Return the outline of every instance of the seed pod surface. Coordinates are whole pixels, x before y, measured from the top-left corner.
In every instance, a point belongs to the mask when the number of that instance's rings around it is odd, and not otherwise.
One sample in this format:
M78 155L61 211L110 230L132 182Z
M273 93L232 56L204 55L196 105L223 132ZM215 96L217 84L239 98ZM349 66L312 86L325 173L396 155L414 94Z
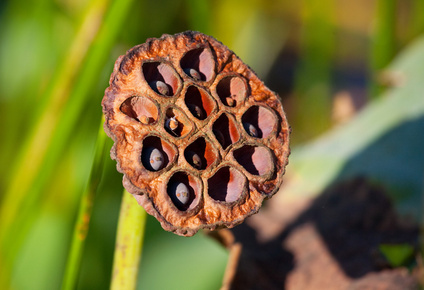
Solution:
M288 161L290 129L278 95L268 89L252 70L224 45L211 37L197 32L189 31L174 35L163 35L160 39L153 38L131 49L117 60L102 102L106 121L104 130L115 142L110 154L118 163L117 169L124 174L124 186L150 214L156 217L164 229L180 235L191 236L201 229L214 229L225 226L231 228L258 211L264 199L269 198L278 190Z

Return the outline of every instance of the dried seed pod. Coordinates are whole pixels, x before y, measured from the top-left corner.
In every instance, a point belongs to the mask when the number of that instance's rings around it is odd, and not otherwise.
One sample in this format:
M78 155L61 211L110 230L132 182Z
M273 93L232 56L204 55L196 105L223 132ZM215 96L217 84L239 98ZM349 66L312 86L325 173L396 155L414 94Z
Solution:
M158 39L150 38L146 43L133 48L125 55L118 58L102 103L106 121L104 130L116 141L110 154L118 163L117 169L124 174L124 186L148 212L159 220L163 228L180 235L191 236L201 229L214 229L225 226L232 227L259 210L264 199L271 197L281 185L289 153L289 126L278 96L267 88L251 69L224 45L213 38L200 33L188 31L174 36L165 35Z

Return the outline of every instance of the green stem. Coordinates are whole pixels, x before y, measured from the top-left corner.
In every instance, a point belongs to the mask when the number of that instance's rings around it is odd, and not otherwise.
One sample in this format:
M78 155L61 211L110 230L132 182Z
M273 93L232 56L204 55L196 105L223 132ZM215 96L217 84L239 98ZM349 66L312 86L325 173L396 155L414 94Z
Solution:
M102 121L99 130L96 145L95 154L89 180L86 189L81 197L78 216L75 226L70 252L68 259L63 282L62 289L67 290L71 290L76 288L81 261L87 235L88 234L89 226L95 194L101 181L105 159L108 154L106 143L106 135L103 129L104 118Z
M111 290L131 290L136 288L138 268L142 252L142 248L145 229L146 218L147 214L143 208L139 206L136 200L131 194L124 190L123 198L121 206L115 250L111 286Z

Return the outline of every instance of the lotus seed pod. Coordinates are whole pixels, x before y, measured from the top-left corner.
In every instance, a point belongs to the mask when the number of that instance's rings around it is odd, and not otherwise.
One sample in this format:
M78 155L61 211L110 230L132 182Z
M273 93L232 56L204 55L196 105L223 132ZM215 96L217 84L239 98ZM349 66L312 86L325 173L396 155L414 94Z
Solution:
M191 236L201 229L213 230L218 228L235 226L260 209L262 202L276 193L281 184L289 154L289 137L290 129L279 97L267 88L251 69L224 45L211 37L197 32L189 31L174 35L164 35L160 38L150 38L146 42L131 49L117 60L102 102L105 119L105 132L115 141L110 156L117 161L117 169L124 174L123 183L125 187L147 211L159 221L164 229L185 236Z

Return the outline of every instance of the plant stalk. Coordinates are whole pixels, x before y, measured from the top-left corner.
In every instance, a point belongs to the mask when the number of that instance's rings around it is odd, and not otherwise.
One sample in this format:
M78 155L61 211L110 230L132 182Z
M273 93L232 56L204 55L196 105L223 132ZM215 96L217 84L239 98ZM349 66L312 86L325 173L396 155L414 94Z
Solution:
M112 290L132 290L136 288L138 269L142 253L142 249L147 215L144 209L140 206L138 204L136 200L131 194L124 190L119 219L117 235L115 248L111 287Z

